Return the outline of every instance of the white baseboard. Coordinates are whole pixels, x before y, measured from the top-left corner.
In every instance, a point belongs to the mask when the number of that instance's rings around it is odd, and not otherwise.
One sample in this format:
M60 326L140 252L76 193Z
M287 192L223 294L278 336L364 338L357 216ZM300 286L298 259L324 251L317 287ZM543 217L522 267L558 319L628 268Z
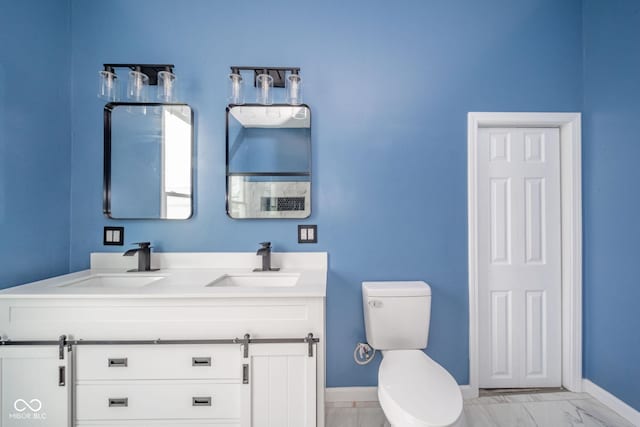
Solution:
M587 379L583 379L583 391L591 395L599 401L632 423L632 424L640 426L640 412L636 410L609 392Z
M332 387L325 390L325 400L327 403L348 402L378 402L377 387ZM460 388L464 399L477 397L469 385L462 385Z
M377 391L377 387L334 387L325 389L325 400L327 403L344 402L369 402L378 401Z
M478 390L477 388L473 388L469 385L460 385L460 389L464 400L478 397Z

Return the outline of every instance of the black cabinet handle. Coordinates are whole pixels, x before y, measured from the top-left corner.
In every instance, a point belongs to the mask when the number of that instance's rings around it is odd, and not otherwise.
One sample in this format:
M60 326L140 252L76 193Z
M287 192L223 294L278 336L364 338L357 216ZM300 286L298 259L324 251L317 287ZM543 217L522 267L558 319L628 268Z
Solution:
M193 357L192 360L192 366L196 366L200 367L211 366L211 361L212 361L211 357Z
M59 386L63 387L66 383L66 367L64 366L59 366L59 373L58 371L59 377L58 375L59 382Z
M212 399L209 395L209 397L193 397L192 400L192 406L211 406L212 404Z
M126 358L109 358L108 361L108 367L127 367L128 365L128 359Z
M108 406L111 407L128 407L128 398L109 398L108 401Z

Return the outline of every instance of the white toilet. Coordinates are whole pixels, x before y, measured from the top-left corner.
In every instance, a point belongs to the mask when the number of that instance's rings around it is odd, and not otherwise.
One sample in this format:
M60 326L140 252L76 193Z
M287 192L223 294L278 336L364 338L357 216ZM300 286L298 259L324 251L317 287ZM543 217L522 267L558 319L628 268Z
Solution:
M414 282L362 282L365 324L368 344L383 354L378 376L378 398L386 417L393 427L441 427L458 425L463 409L463 401L459 386L451 375L441 366L430 358L422 351L427 345L430 318L431 292L429 285L421 281Z

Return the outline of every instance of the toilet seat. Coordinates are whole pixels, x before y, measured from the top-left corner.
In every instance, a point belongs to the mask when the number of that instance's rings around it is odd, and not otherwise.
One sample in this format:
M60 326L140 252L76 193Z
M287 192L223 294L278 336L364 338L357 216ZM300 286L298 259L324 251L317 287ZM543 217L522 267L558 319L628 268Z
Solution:
M441 366L420 350L393 350L385 352L379 370L378 395L382 409L390 423L395 427L439 427L450 426L457 422L462 413L463 403L462 396L458 385L453 377Z

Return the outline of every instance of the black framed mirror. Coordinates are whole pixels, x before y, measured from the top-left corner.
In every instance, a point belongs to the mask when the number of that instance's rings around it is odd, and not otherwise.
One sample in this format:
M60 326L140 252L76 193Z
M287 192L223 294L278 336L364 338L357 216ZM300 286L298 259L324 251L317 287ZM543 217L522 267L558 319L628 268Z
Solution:
M297 219L308 218L311 213L311 109L306 105L295 106L282 104L267 105L251 104L232 105L227 108L226 157L227 191L226 198L227 214L231 219Z
M193 110L186 104L140 103L115 102L106 105L104 111L104 175L103 212L110 219L149 219L182 220L190 218L193 212L194 151Z

